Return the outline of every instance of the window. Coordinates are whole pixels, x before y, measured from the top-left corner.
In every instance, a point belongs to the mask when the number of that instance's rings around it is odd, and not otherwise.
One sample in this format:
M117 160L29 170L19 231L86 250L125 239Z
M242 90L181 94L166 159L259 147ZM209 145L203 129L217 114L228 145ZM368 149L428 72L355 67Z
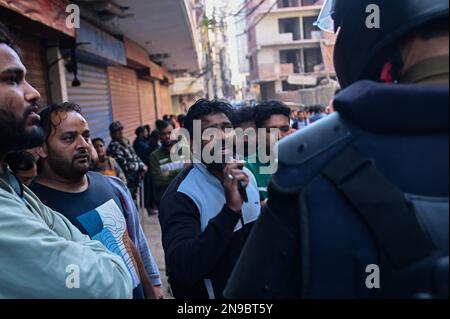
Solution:
M301 63L301 51L299 50L283 50L281 51L280 52L280 64L293 64L294 68L294 73L300 73L302 68Z
M304 39L312 39L312 32L315 31L320 31L320 29L318 27L314 26L314 24L318 19L317 15L313 17L304 17L303 20Z
M278 0L278 8L298 7L300 4L300 0Z
M318 4L319 0L302 0L301 3L302 1L302 6L307 6L316 5L317 2Z
M314 71L314 67L323 63L322 55L321 50L320 48L310 48L308 49L304 49L305 68L305 72L308 73L313 73Z
M300 19L298 18L287 18L285 19L279 19L279 32L280 34L287 33L292 33L293 35L293 40L296 41L301 39L300 28Z

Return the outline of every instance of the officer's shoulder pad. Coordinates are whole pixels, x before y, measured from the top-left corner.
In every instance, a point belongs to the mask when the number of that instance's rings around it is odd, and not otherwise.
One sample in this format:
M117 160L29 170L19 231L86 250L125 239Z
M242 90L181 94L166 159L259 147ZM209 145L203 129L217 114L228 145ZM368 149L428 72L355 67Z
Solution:
M355 133L355 128L341 118L337 112L305 128L281 141L278 146L278 160L279 164L277 173L273 176L272 183L274 187L287 191L294 191L303 186L321 171L322 167L340 150L352 140Z
M338 113L333 113L333 114L307 127L283 140L279 144L279 160L280 164L289 165L300 165L318 156L341 141L348 139L351 135L350 127L341 118Z

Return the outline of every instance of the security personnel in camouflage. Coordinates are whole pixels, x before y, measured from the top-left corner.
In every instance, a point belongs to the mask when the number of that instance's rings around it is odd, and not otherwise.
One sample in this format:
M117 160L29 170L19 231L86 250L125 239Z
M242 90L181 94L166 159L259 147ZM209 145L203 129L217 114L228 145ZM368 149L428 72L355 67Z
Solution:
M123 126L119 121L111 123L109 127L110 133L112 140L107 149L107 154L116 160L125 174L127 181L127 185L134 199L136 200L137 192L138 188L148 169L138 156L128 140L123 135Z

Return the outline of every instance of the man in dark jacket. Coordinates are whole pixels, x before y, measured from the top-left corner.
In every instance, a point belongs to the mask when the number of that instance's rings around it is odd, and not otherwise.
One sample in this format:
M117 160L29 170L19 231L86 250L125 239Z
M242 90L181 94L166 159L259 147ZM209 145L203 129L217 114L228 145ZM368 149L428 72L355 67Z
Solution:
M194 150L194 164L182 171L170 185L163 197L160 207L160 217L162 232L162 240L166 258L167 272L174 295L177 299L223 299L222 291L253 225L260 213L260 200L255 178L250 171L233 162L226 164L220 160L209 162ZM185 126L190 135L194 137L194 121L199 124L200 135L208 129L215 128L217 133L214 138L200 141L202 150L211 145L220 145L220 154L214 154L221 158L233 150L221 147L226 140L233 142L233 136L224 132L233 131L231 106L224 102L199 100L190 110L185 119ZM245 202L239 190L239 181L246 185L247 202ZM191 146L195 145L196 141L191 141Z
M449 61L448 0L327 0L317 24L323 28L335 26L332 31L339 31L334 55L336 70L343 90L335 100L336 113L281 142L279 148L279 169L270 183L268 209L263 212L231 277L225 295L229 297L274 298L367 298L388 297L413 298L448 297L448 211L449 179L448 102ZM430 110L426 113L422 112L425 105Z

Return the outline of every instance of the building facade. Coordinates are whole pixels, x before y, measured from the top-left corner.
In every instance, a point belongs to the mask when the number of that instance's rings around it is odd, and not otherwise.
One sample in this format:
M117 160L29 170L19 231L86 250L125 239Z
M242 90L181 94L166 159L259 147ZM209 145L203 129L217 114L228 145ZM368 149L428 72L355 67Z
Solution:
M175 78L175 82L171 89L171 94L173 110L173 114L177 115L182 114L186 114L189 108L200 98L205 98L208 93L205 81L205 75L204 70L206 66L206 56L205 54L207 47L203 38L205 11L204 0L190 0L188 3L191 16L190 18L192 23L194 36L196 40L196 50L199 52L198 57L201 68L196 70L192 69L172 69L171 71Z
M334 36L321 31L313 25L319 15L324 0L269 0L262 3L258 0L254 0L247 10L248 55L250 72L250 84L256 86L260 100L280 100L293 107L317 105L318 104L326 106L333 97L337 82L332 60L332 56L335 40Z

